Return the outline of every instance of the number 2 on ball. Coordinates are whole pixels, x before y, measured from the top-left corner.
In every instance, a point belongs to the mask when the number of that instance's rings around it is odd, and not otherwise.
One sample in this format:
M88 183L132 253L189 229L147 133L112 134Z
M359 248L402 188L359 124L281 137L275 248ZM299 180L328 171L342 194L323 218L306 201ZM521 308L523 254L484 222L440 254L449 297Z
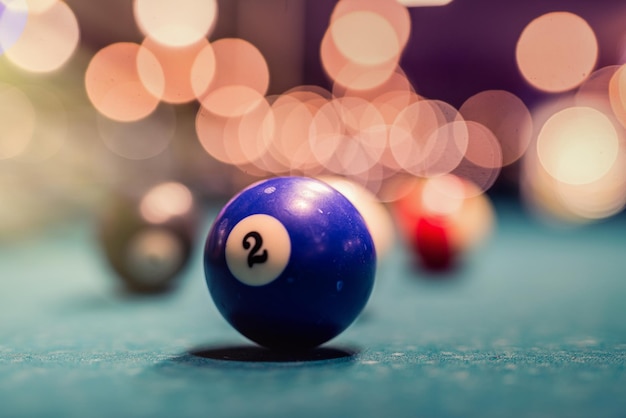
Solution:
M251 231L244 236L242 244L244 249L248 250L252 246L251 250L248 254L247 261L249 267L252 268L255 263L263 263L267 261L268 257L267 250L263 249L262 253L258 254L261 249L263 244L263 240L260 234L255 231ZM254 240L254 246L250 243L249 239Z

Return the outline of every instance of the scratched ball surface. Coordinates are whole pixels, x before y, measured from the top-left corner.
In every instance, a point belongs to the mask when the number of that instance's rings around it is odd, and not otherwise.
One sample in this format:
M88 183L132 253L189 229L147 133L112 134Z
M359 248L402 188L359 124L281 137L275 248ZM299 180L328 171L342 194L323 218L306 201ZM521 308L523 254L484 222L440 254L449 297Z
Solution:
M353 322L367 303L373 287L376 267L376 256L372 238L361 214L344 196L325 183L305 177L278 177L253 184L232 198L218 214L207 237L204 254L205 277L211 296L221 314L233 327L250 340L269 348L290 350L313 348L337 336Z

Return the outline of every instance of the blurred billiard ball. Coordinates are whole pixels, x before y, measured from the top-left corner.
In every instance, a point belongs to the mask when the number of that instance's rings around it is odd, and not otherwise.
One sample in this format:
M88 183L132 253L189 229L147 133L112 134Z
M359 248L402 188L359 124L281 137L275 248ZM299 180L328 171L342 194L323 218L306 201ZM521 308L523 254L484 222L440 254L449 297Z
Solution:
M103 212L99 227L99 241L108 264L128 291L138 293L157 293L171 289L188 263L193 247L197 231L198 217L192 193L185 185L175 182L167 182L156 185L139 196L115 196Z
M445 271L454 269L458 264L458 258L460 249L452 245L451 235L452 231L452 226L446 216L426 215L419 218L413 232L412 245L418 256L421 264L426 270L433 271Z
M429 272L443 272L452 270L460 266L463 260L489 236L494 226L494 212L489 198L471 182L451 174L427 179L415 178L405 194L393 203L393 211L398 227L419 266Z
M243 190L228 202L215 219L206 241L204 263L207 285L213 300L223 316L233 327L250 340L272 349L287 350L309 349L324 343L338 335L354 321L366 304L373 288L376 265L374 244L363 217L347 198L324 182L304 177L278 177L256 183Z

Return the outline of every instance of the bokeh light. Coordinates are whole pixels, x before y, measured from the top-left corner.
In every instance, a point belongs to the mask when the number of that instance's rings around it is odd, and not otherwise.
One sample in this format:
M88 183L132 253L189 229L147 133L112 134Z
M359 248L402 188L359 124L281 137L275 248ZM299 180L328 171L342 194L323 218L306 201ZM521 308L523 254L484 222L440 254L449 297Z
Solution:
M65 64L74 53L78 45L80 34L77 20L73 12L65 2L57 1L46 8L38 9L37 11L29 10L28 17L23 31L12 47L5 52L8 59L17 66L27 71L34 72L50 72L56 70Z
M620 66L616 65L610 65L599 69L593 72L589 78L578 88L575 94L575 105L582 106L592 107L602 112L607 116L614 117L611 104L610 87L610 83Z
M494 134L485 126L476 122L468 121L465 124L468 136L468 141L464 156L460 162L451 172L455 175L470 181L476 186L475 188L479 193L483 193L489 190L495 183L499 176L502 166L502 152L500 144Z
M310 15L321 27L313 34L303 5L289 11L291 17L301 16L306 25L265 29L281 5L270 7L223 3L218 24L218 1L189 0L175 3L159 0L136 0L126 3L129 27L103 34L86 25L96 19L89 7L59 0L0 0L0 101L0 158L8 164L40 163L42 167L66 162L98 177L98 184L125 188L142 188L172 176L178 170L193 179L215 176L217 185L201 185L202 192L225 192L259 177L279 175L333 176L375 194L380 201L395 202L416 182L453 200L455 189L462 190L456 201L463 208L471 198L487 200L485 193L500 193L502 185L521 188L525 200L560 219L577 222L599 219L618 213L626 202L624 132L626 125L626 67L620 45L606 45L606 32L586 13L533 11L520 17L508 38L507 58L517 58L493 80L473 83L477 73L495 70L501 56L476 46L453 51L441 49L438 67L415 45L445 45L446 39L433 39L416 17L456 10L456 6L434 10L411 10L407 7L445 6L451 0L342 0L325 9L325 16ZM431 81L447 76L470 55L483 63L475 72L465 71L469 87L452 101L431 93ZM286 48L276 46L287 31L292 36ZM118 185L139 171L131 185ZM434 206L446 206L445 198L437 197ZM548 98L559 105L545 108Z
M396 1L390 2L386 0L342 0L335 5L330 20L330 28L332 28L335 21L345 16L355 12L369 12L378 15L389 23L396 33L398 42L400 49L403 49L408 41L411 30L411 20L408 10L403 5ZM378 32L373 27L373 32Z
M349 60L341 54L334 42L332 37L328 31L321 41L320 52L321 60L324 68L329 77L337 84L349 89L358 90L369 90L378 87L390 78L396 69L397 63L392 60L371 66L363 65Z
M336 98L322 106L316 114L311 127L309 139L312 151L320 163L330 171L339 174L359 174L371 169L380 159L386 147L387 141L383 118L375 107L363 99L352 97Z
M26 0L27 5L28 7L28 11L32 13L42 13L50 8L56 4L60 0Z
M518 67L527 82L538 89L550 92L560 92L569 90L574 88L584 81L591 73L596 63L598 55L598 46L595 33L586 21L577 15L569 12L551 12L538 17L528 24L521 34L516 47L516 56Z
M175 104L187 103L196 99L196 91L205 91L213 79L215 68L215 60L211 44L204 38L197 42L189 45L178 47L173 47L161 44L150 38L145 38L139 51L138 64L139 75L147 89L156 97L161 96L162 101ZM158 61L163 72L165 82L162 94L159 90L161 86L150 82L153 70L151 58L142 59L141 55L147 53L152 54Z
M203 48L196 55L191 67L189 76L192 90L196 99L198 99L205 95L215 76L216 68L216 59L212 44L207 41L199 41L199 44L204 44Z
M257 160L267 152L269 139L272 135L267 133L268 126L267 121L271 116L269 103L264 99L254 100L254 105L247 108L246 112L233 114L231 117L212 112L201 106L196 115L195 127L198 138L202 146L207 153L217 160L228 164L239 165L248 164Z
M0 106L3 110L0 114L0 159L6 159L15 157L25 150L31 141L35 129L36 117L36 111L31 101L27 95L19 89L7 84L0 83Z
M461 161L467 148L468 140L468 132L464 121L459 112L450 105L444 102L435 100L419 100L405 108L398 116L394 122L389 135L390 145L391 150L400 168L414 175L426 177L448 173L455 169Z
M500 145L502 157L502 166L510 165L523 156L531 142L533 130L533 124L530 112L522 100L510 92L502 90L486 90L478 93L468 98L458 110L466 120L478 122L492 131Z
M617 69L612 76L609 83L609 99L611 107L615 116L624 127L626 127L626 65L623 65Z
M453 1L451 0L398 0L399 3L405 6L410 7L415 7L436 6L443 6L447 5Z
M32 163L40 163L53 157L59 153L62 147L66 144L68 137L69 123L70 117L58 93L51 88L41 85L26 85L21 87L21 91L30 99L34 112L35 123L31 139L24 150L16 157L17 160ZM12 125L18 121L11 121Z
M424 182L421 199L424 211L430 214L442 216L451 215L459 211L465 198L464 185L460 178L452 175L446 175L437 177Z
M358 97L367 100L373 104L383 116L387 124L391 125L400 111L410 104L419 99L413 86L400 67L397 67L390 77L385 80L382 84L377 85L373 88L355 90L342 85L338 83L333 83L332 95L335 97Z
M244 115L254 109L264 98L259 92L250 87L243 85L230 85L221 87L212 92L203 99L202 104L205 109L217 115L225 117L235 117Z
M214 76L207 90L197 89L203 85L195 83L193 85L200 103L209 111L225 116L245 113L257 104L256 96L265 95L269 86L269 69L264 57L258 49L248 41L237 38L224 38L212 43L215 62L215 71ZM202 60L211 61L203 55L202 55ZM195 69L193 74L198 74L199 70Z
M176 125L176 114L170 105L162 104L148 116L136 121L120 121L111 119L103 115L97 115L97 125L100 136L109 150L122 157L132 160L143 160L156 156L165 150L174 136Z
M309 132L315 113L328 100L316 92L304 90L295 90L272 98L271 112L267 115L263 131L268 137L269 146L267 155L262 159L264 167L272 172L280 171L303 170L314 174L314 168L320 166L311 149L309 139Z
M28 16L29 7L25 0L2 0L0 3L0 55L15 44L24 30Z
M554 114L542 127L537 140L537 152L541 163L548 173L559 181L570 184L585 184L595 181L607 173L617 158L619 147L619 140L615 127L607 117L597 110L587 107L571 107Z
M85 74L85 84L88 96L95 108L109 118L120 121L134 121L147 116L157 107L165 87L165 81L162 69L157 59L151 52L137 44L128 42L110 44L96 53L91 60ZM142 68L140 77L138 67ZM143 62L138 64L138 58Z
M400 57L409 37L411 25L410 17L406 8L398 3L379 0L356 1L352 0L345 0L337 3L332 13L329 25L320 45L320 55L323 67L329 77L337 84L345 88L355 90L368 90L376 88L387 81L397 69Z
M607 69L596 74L585 83L576 94L543 103L532 111L538 128L534 142L524 157L522 167L521 189L523 201L528 209L549 224L580 225L612 216L621 211L626 203L626 153L624 131L612 115L602 112L607 110L608 91L603 88L615 69Z
M139 204L139 210L142 216L148 221L155 224L160 224L168 221L172 218L182 216L188 213L192 210L194 201L192 193L185 185L177 182L166 182L157 185L148 190L142 198Z
M539 160L538 153L530 152L525 156L523 167L522 197L528 208L540 218L552 224L556 221L562 224L573 225L585 224L597 220L612 216L622 211L626 203L626 151L622 145L614 163L605 174L590 183L582 184L571 184L560 181L549 174Z
M555 182L554 187L560 201L571 214L587 221L597 220L607 218L616 214L623 210L626 203L626 153L621 148L618 157L615 162L605 174L596 180L590 183L574 185L562 182Z
M467 150L464 157L469 161L480 167L487 168L497 168L501 167L502 161L502 156L500 146L497 140L491 131L483 125L478 123L469 121L466 125L469 137Z
M135 18L140 28L146 36L150 37L162 44L177 47L191 45L210 34L216 23L218 12L217 2L213 0L182 0L175 2L164 0L133 0Z
M390 23L383 17L378 14L368 11L357 11L344 15L334 21L329 29L334 43L341 54L348 60L360 65L371 66L385 63L396 58L401 50L397 35Z

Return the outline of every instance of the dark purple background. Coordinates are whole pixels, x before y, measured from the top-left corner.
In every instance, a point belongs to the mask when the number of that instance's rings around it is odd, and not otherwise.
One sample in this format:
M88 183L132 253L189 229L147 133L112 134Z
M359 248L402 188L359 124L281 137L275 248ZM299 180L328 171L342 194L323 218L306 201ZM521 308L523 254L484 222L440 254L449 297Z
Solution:
M449 5L438 7L414 7L409 9L412 23L411 35L402 59L402 66L420 94L430 98L444 100L457 107L473 94L489 89L504 89L519 95L529 105L543 97L541 93L535 91L525 83L516 67L515 56L516 43L525 26L536 17L551 11L570 11L585 19L595 31L599 45L598 67L620 63L620 48L626 33L626 2L622 0L578 1L566 0L531 0L521 1L485 0L454 0ZM307 34L304 79L305 84L329 85L319 61L319 46L336 0L320 0L307 3Z

